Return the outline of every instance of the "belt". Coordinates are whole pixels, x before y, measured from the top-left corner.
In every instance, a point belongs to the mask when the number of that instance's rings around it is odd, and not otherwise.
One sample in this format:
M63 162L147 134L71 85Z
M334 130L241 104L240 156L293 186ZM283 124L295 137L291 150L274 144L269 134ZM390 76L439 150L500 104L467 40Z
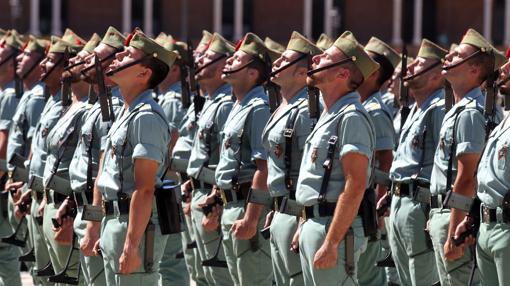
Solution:
M208 189L212 189L213 187L213 185L208 183L202 182L199 180L192 177L190 177L193 190L197 190L201 188Z
M394 183L393 186L393 195L401 197L408 196L410 196L414 190L413 185L409 184L401 183Z
M324 217L333 216L336 206L336 202L327 202L325 203L321 203L316 205L304 207L303 213L303 217L305 220L310 218L319 217Z
M45 189L45 193L46 199L48 204L54 203L55 204L59 204L63 202L67 197L67 196L54 191L50 191L50 189Z
M119 212L121 215L128 214L129 214L130 204L130 198L126 199L120 200L104 201L103 201L102 205L103 207L103 211L105 215L113 215L115 212L115 202L117 202Z
M499 215L497 209L499 208L493 209L489 208L484 205L482 205L481 210L481 219L483 223L510 223L510 219L504 217L501 211Z
M289 215L300 217L303 215L303 209L305 208L294 200L288 198L284 198L280 204L279 212L282 213Z
M450 209L450 207L444 204L444 201L445 195L441 194L437 195L432 195L431 198L431 208L437 208L446 209Z
M179 172L179 175L183 183L184 182L186 181L190 178L187 173L181 172Z
M274 211L279 211L282 204L282 203L284 196L279 196L277 197L273 197L273 202L271 208Z
M41 202L44 197L44 193L38 192L34 190L32 190L32 198L38 202L39 203Z
M74 192L73 194L76 204L81 207L82 206L88 204L92 204L93 198L93 193L89 191L85 191L83 192ZM85 201L84 199L85 196Z
M431 200L431 196L428 184L421 183L417 181L413 181L412 183L402 183L394 182L392 190L393 195L400 197L410 197L413 201L421 203L430 204Z
M247 196L248 192L251 187L251 182L249 183L243 183L238 185L234 188L227 190L222 189L220 190L222 201L223 199L224 204L226 204L231 202L235 202L244 201ZM235 193L235 198L234 196Z

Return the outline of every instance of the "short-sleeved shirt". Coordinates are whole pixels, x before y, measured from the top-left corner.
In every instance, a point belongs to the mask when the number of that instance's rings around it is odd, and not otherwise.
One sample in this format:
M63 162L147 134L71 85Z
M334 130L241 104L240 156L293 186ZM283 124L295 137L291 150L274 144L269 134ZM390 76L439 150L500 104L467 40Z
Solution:
M162 95L159 103L163 109L169 124L171 132L178 131L181 122L187 110L183 107L181 99L182 93L182 89L180 81L178 81L170 86L168 90Z
M101 115L101 108L98 101L93 105L89 105L86 112L83 117L78 144L74 153L69 169L69 176L72 190L75 192L87 191L87 172L90 163L92 180L96 177L98 172L99 166L100 153L104 150L106 143L106 138L109 130L112 124L110 121L104 122ZM118 118L120 111L123 106L123 102L118 87L112 90L112 102L115 118ZM90 151L90 159L89 156L89 149Z
M194 141L189 160L187 171L188 175L198 179L201 167L206 166L217 165L219 160L219 154L221 143L221 137L220 133L232 108L234 99L231 93L231 86L227 84L223 84L211 97L207 98L197 124L198 125L197 136Z
M393 119L399 110L398 106L395 106L395 102L394 101L395 95L391 92L388 90L381 94L381 99L382 101L390 111Z
M16 111L20 98L17 98L14 86L15 85L14 80L8 84L6 86L2 91L0 97L0 130L9 130L12 122L12 119Z
M168 146L170 139L169 129L162 108L152 99L152 90L146 90L135 98L134 100L128 107L124 106L112 126L107 136L104 152L104 159L99 180L98 179L97 185L106 200L118 200L117 192L121 190L125 193L129 195L135 191L134 170L134 165L135 159L143 159L156 161L159 165L155 181L156 186L161 185L161 177L165 168L165 161L168 151ZM119 175L121 171L123 175L123 180L121 183Z
M300 166L306 139L310 133L313 120L309 117L307 94L306 87L291 98L285 107L280 106L271 116L262 134L262 143L267 152L268 156L267 162L268 168L268 174L267 183L271 197L288 195L285 179L285 175L287 171L285 164L285 158L287 139L284 135L287 124L293 130L291 140L291 148L289 148L291 152L289 174L293 184L293 191L295 191Z
M32 157L30 163L30 177L35 176L42 178L44 174L44 170L47 156L47 141L49 132L53 129L60 117L63 109L61 99L60 90L54 96L50 96L47 101L35 130L31 148L32 152Z
M415 102L411 107L411 111L401 131L397 150L396 150L390 171L390 179L397 182L409 183L414 175L423 182L430 182L435 150L439 141L439 133L445 113L444 102L444 89L438 89L427 98L419 108Z
M376 136L376 142L375 149L376 151L387 150L393 150L395 143L396 138L395 133L393 126L393 117L392 112L386 105L382 100L380 92L378 91L365 100L363 103L364 108L368 111L374 125Z
M12 158L15 153L27 157L29 153L30 146L29 142L32 138L42 112L46 103L44 92L44 83L36 83L32 89L26 91L19 102L17 110L13 117L12 124L10 128L7 149L7 163ZM8 164L8 168L11 170L15 167L9 164Z
M55 175L58 175L65 178L68 178L69 167L72 159L79 139L80 131L80 127L82 124L82 117L86 110L86 97L82 101L75 103L68 108L58 121L53 129L49 132L48 137L46 142L47 146L47 153L48 153L44 170L43 182L46 187L48 185L52 176L52 171L56 167Z
M195 113L195 107L193 102L185 112L184 116L180 116L181 120L178 126L179 137L176 142L173 148L172 153L173 158L185 159L189 159L193 145L194 140L197 132L197 121Z
M446 193L448 163L450 159L450 153L454 150L452 161L452 173L451 184L454 184L457 173L457 160L458 156L468 153L477 154L481 153L485 142L485 118L483 114L484 96L478 86L469 92L457 103L448 112L445 116L440 131L440 140L436 150L434 158L434 165L432 171L430 191L434 195ZM455 139L456 146L452 149L454 140ZM453 133L455 128L455 134Z
M330 109L323 112L315 127L306 140L297 184L296 199L302 205L309 206L317 204L322 182L325 172L323 165L327 158L328 150L328 143L332 136L338 137L333 155L330 180L327 185L326 202L336 202L343 191L345 186L344 172L340 161L342 156L351 153L357 153L367 157L369 161L368 166L372 166L373 154L375 146L375 131L369 115L360 102L360 95L356 92L350 92L339 99L332 105ZM367 168L367 187L371 172L371 168Z
M509 153L510 143L510 121L507 116L504 121L494 129L489 138L479 164L477 173L478 187L477 196L487 207L491 208L502 207L502 202L504 197L510 189L510 157Z
M267 102L267 96L262 86L256 86L247 93L244 98L235 103L227 119L222 132L222 139L220 157L215 174L217 186L223 189L232 189L232 179L241 171L248 175L255 173L256 167L255 160L267 160L267 153L262 145L261 134L270 116L269 108ZM244 183L241 178L239 178L239 183Z

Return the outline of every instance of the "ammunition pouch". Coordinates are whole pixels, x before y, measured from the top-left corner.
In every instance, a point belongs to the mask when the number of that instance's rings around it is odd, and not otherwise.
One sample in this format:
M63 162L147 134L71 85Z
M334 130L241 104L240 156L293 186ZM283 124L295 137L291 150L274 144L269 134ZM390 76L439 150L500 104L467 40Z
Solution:
M270 209L272 207L273 203L273 199L270 195L268 191L264 191L256 190L250 188L247 195L246 202L265 206L265 207Z
M358 211L358 215L360 215L362 219L363 229L364 227L365 236L371 239L377 239L378 228L377 223L376 201L375 190L370 188L365 191L360 207Z
M4 219L6 219L8 216L8 192L0 192L0 204L1 214Z
M443 205L449 208L454 208L460 210L464 212L469 212L470 209L473 202L473 198L458 194L450 190L450 191L447 192Z
M184 220L182 216L181 196L180 185L178 185L173 181L169 180L165 180L162 186L156 188L155 193L157 210L159 219L160 228L162 234L170 234L179 233L183 231L181 224Z
M198 179L206 184L214 185L216 184L215 177L215 168L207 167L203 166L200 170L198 175Z

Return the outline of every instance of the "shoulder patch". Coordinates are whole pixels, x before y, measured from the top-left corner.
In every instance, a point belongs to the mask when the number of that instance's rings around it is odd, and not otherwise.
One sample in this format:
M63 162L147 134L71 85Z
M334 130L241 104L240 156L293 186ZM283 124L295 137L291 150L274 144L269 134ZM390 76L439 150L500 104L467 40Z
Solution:
M443 99L439 99L441 100L437 101L435 105L438 106L444 106L445 104L445 100Z
M373 111L378 110L382 108L380 104L376 102L372 102L374 103L371 103L366 106L366 110L369 111Z
M142 111L147 111L152 110L152 108L150 104L144 103L143 106L141 106L139 110Z
M466 106L466 108L477 108L477 102L474 100L470 101Z
M357 109L355 104L351 104L343 110L345 111L343 112L348 112L357 110Z
M267 105L267 104L264 100L260 99L257 99L253 101L252 105L253 107L261 105Z

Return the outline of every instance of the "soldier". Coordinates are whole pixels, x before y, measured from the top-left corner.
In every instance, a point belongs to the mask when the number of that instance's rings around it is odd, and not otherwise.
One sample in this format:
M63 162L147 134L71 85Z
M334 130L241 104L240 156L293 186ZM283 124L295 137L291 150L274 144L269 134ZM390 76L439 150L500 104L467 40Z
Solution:
M503 122L496 127L489 137L477 168L477 196L472 204L479 207L472 207L469 213L456 229L455 236L458 240L460 235L468 230L473 231L473 226L480 220L478 234L476 238L476 262L479 268L482 285L506 285L510 283L510 273L507 266L510 258L510 236L508 230L510 219L510 197L509 193L510 187L510 163L508 152L510 133L510 121L507 114ZM510 64L506 63L501 69L503 81L510 75ZM471 234L461 247L473 244L475 240ZM505 108L509 108L508 102L505 102ZM509 88L505 84L503 88Z
M222 239L220 234L221 230L217 222L211 229L205 228L202 224L204 213L200 205L207 195L212 192L212 187L215 183L214 170L218 163L221 140L221 134L226 120L232 108L234 98L231 93L231 86L225 83L221 76L227 58L233 54L235 48L220 35L215 33L210 42L207 49L198 60L197 79L201 87L208 96L200 118L197 123L197 132L190 155L187 172L190 176L190 184L193 190L191 202L191 219L198 251L200 255L201 261L210 261L215 258L219 261L224 261L224 255L221 247ZM227 268L206 265L203 268L209 285L234 285Z
M356 215L369 181L375 145L375 135L373 125L369 116L361 104L359 94L355 91L365 79L378 69L379 65L369 57L351 33L347 30L322 54L313 58L313 69L308 72L307 83L320 89L325 103L323 112L315 127L306 140L296 190L296 201L304 206L303 215L304 222L301 226L299 237L299 249L305 285L357 285L356 265L362 249L366 244L361 218Z
M245 203L249 190L267 192L267 167L266 163L267 155L261 143L261 133L269 117L269 110L267 104L267 97L261 84L267 81L268 73L269 57L268 50L261 39L253 33L247 33L239 43L233 56L228 59L224 68L222 78L232 86L232 91L236 98L234 105L224 125L221 146L219 162L215 174L216 188L206 199L205 204L211 204L216 201L215 197L222 197L223 211L221 218L221 226L223 238L223 246L226 260L234 285L268 285L272 279L269 243L258 233L258 229L263 227L265 214L264 207L253 203ZM203 220L206 226L208 221L214 221L219 219L219 211L215 211Z
M429 236L425 230L430 208L430 200L429 185L433 161L433 154L439 140L439 133L440 125L444 116L444 80L440 72L440 63L447 51L427 40L423 40L417 58L408 66L408 74L404 79L414 97L415 102L411 107L411 111L401 131L398 146L396 150L390 172L390 178L393 182L392 187L391 211L389 224L390 246L400 281L404 285L432 285L438 282L437 269L430 263L433 259L433 251ZM380 201L386 200L387 194Z
M79 259L78 253L72 250L78 245L73 238L73 231L72 227L75 208L67 205L66 198L72 194L69 181L69 168L78 140L82 117L85 110L88 91L88 84L80 80L80 74L66 68L61 75L62 112L55 126L46 136L46 148L47 152L46 163L44 167L43 180L45 197L44 202L43 232L48 246L51 261L55 274L65 273L71 277L77 277L79 269L75 266ZM68 29L62 39L53 44L51 51L63 53L64 63L71 66L82 61L89 53L82 50L87 42ZM76 55L69 60L64 57Z
M495 51L485 38L471 28L464 36L459 46L447 55L443 69L443 73L452 86L455 103L445 116L440 131L440 141L435 152L431 181L431 208L429 230L433 243L441 285L468 285L473 261L470 253L462 248L456 247L452 239L459 222L463 219L464 214L460 206L445 198L450 191L452 196L461 195L471 198L475 196L476 176L476 168L485 142L486 120L483 112L484 96L480 87L485 80L494 73L492 67L496 68L494 55ZM478 276L474 282L478 283Z
M124 100L124 107L108 133L104 153L100 162L100 172L97 178L93 205L99 206L101 202L96 192L101 192L103 200L102 204L105 211L105 216L102 221L101 234L95 252L100 248L104 262L107 285L156 285L160 279L158 263L163 255L167 238L161 234L157 213L154 203L154 188L162 185L161 178L165 169L165 159L167 155L170 136L164 112L152 98L152 90L165 78L177 55L165 49L139 31L128 37L125 50L116 54L116 58L107 70L107 76L119 86Z
M77 212L74 222L74 231L83 254L79 257L85 285L106 285L103 262L101 257L93 256L92 249L99 236L99 223L93 222L87 223L83 216L84 205L91 205L93 201L93 189L99 166L99 160L104 148L107 133L122 106L122 101L118 87L107 78L103 84L112 89L111 93L112 106L102 106L98 98L89 98L89 102L80 127L80 136L69 170L69 176L73 193L73 197ZM102 39L98 36L88 42L84 49L90 53L85 58L83 65L75 67L76 73L81 71L82 77L91 85L100 84L97 79L98 77L95 68L97 58L102 69L108 66L112 62L116 52L123 50L125 38L120 32L113 27L109 27ZM102 118L106 108L107 118ZM107 97L107 94L100 94L99 96ZM98 230L93 232L94 228Z
M331 47L334 43L334 40L328 36L324 33L322 33L318 39L316 43L316 46L322 50L326 50Z
M270 238L272 264L276 285L304 285L299 255L296 248L292 251L291 242L298 228L300 212L292 212L292 207L296 210L296 193L295 188L305 141L311 130L312 120L309 116L306 83L307 72L312 57L322 53L320 49L300 34L294 31L283 54L273 63L272 74L272 81L280 86L281 97L282 103L270 118L262 134L262 142L268 154L268 175L267 184L271 198L269 207L273 209L271 221L266 221L266 227L270 226L271 240ZM284 204L289 207L280 208Z
M188 245L192 243L194 235L190 235L189 231L191 224L189 220L189 216L186 216L186 229L179 234L169 234L164 256L160 263L160 270L163 281L163 285L189 285L189 275L200 284L205 279L201 268L198 253L195 248L188 248ZM190 63L187 54L187 47L186 43L176 41L170 35L160 39L159 44L169 51L175 52L178 56L168 73L166 77L158 86L159 90L163 91L160 102L172 127L176 118L182 119L182 116L178 117L181 112L179 112L181 101L183 80L185 81L187 67ZM184 260L179 258L178 254L184 252ZM175 101L175 105L168 102Z
M375 167L385 173L389 172L393 156L392 152L395 145L396 136L393 127L393 115L390 110L383 102L381 96L381 88L391 77L394 71L395 66L399 64L400 58L397 52L384 42L373 36L364 49L370 57L380 65L379 69L367 78L358 89L361 99L362 104L368 112L374 124L376 140L375 143ZM361 254L358 266L358 277L360 285L379 285L381 286L386 284L386 277L384 269L379 267L375 267L375 263L381 256L382 245L377 232L376 225L369 222L374 222L376 217L375 212L367 212L363 218L364 222L365 236L367 236L369 241L365 252ZM387 186L372 182L370 187L365 192L364 204L375 206L378 199L382 197L387 191Z
M17 57L18 65L17 74L23 81L25 92L19 103L17 110L13 117L13 123L10 129L7 150L7 161L11 160L16 153L26 158L29 156L33 136L46 102L44 91L44 84L40 81L41 71L38 64L45 58L46 49L49 45L49 41L37 39L31 35L28 41L24 48L22 53ZM39 237L35 228L36 223L33 217L20 211L19 206L15 206L13 211L19 220L23 215L27 215L27 225L30 237L29 238L31 249L27 254L27 259L31 254L35 256L35 244L40 244ZM14 188L18 189L15 204L20 198L23 191L26 195L24 196L32 196L28 190L27 182L14 182L6 184L6 189ZM42 264L37 265L37 259L35 267L31 269L35 281L39 283L43 283L42 279L35 277L35 270L45 266ZM8 163L8 168L11 172L14 171L14 166Z

